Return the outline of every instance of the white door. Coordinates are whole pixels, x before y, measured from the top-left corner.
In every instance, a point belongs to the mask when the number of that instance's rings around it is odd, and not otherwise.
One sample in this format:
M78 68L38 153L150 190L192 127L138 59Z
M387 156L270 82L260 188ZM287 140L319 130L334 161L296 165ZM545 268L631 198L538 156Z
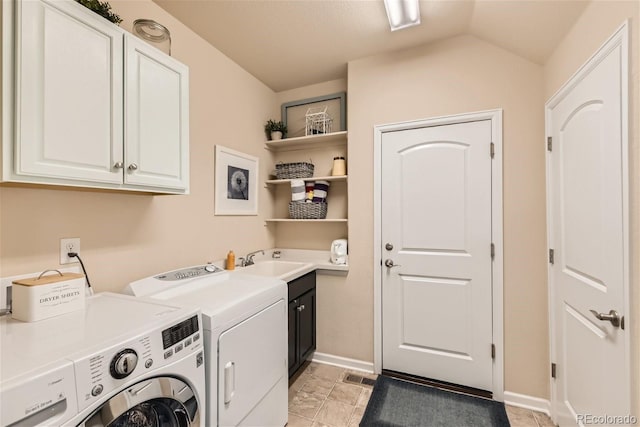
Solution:
M135 37L127 35L125 39L126 58L125 63L126 85L125 89L126 93L125 141L126 145L125 158L125 184L152 186L171 189L186 190L189 184L189 102L188 67L171 58L147 43Z
M86 18L92 12L74 2L51 2L40 0L16 2L18 41L16 59L17 97L16 150L16 174L111 183L122 183L122 171L114 166L123 159L122 97L123 85L122 69L123 41L122 31L109 22Z
M382 368L486 390L492 390L492 268L491 247L492 225L492 163L490 152L492 137L491 119L382 133L381 174L382 260L396 264L392 267L382 265Z
M549 246L553 251L553 263L549 267L552 319L552 362L556 363L555 398L556 421L561 425L587 424L586 415L629 415L628 333L621 324L599 319L591 312L607 314L614 309L620 319L626 314L628 274L627 153L626 129L627 79L625 28L604 46L594 57L547 105L547 133L551 140L551 149L548 153L548 178Z

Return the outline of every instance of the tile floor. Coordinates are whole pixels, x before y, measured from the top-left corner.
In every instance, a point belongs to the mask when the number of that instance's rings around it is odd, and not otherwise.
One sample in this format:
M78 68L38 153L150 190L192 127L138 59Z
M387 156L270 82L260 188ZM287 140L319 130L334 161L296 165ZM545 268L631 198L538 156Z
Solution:
M372 386L360 384L355 384L345 381L346 376L351 373L373 379L378 376L327 365L312 362L290 383L289 392L289 408L288 427L353 427L358 426L371 394ZM545 414L507 405L506 410L512 427L554 427L553 421Z

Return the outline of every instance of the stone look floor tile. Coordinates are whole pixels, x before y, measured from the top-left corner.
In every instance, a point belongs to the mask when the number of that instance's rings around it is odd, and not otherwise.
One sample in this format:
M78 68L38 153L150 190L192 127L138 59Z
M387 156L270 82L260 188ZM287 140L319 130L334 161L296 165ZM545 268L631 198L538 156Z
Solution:
M506 405L506 409L509 420L512 427L538 427L538 424L534 416L532 411L527 409Z
M342 376L345 369L334 366L328 365L322 365L316 364L314 367L312 363L310 366L310 372L312 376L323 379L328 381L335 382L339 380Z
M369 387L365 387L362 392L356 404L357 407L361 407L366 408L366 407L371 396L372 390L373 389Z
M313 423L313 421L299 416L291 413L289 413L288 416L288 420L287 427L311 427Z
M313 394L318 396L322 396L322 398L326 398L331 392L334 387L336 383L319 378L315 377L311 377L304 385L301 390L307 393Z
M290 387L297 391L299 391L304 385L311 377L310 373L306 370L298 376L294 382Z
M306 418L313 419L316 415L323 404L324 398L316 395L306 393L299 390L289 404L289 412Z
M349 427L354 426L359 426L359 424L364 414L365 408L366 407L356 407L353 414L352 415L349 423Z
M533 411L534 418L535 418L537 422L540 427L554 427L556 426L548 415L544 413Z
M331 392L328 396L328 399L338 401L352 406L356 405L364 388L354 385L340 383L336 383Z
M348 424L355 409L355 406L345 404L337 401L329 400L325 400L315 419L315 421L329 425L333 427L347 427Z

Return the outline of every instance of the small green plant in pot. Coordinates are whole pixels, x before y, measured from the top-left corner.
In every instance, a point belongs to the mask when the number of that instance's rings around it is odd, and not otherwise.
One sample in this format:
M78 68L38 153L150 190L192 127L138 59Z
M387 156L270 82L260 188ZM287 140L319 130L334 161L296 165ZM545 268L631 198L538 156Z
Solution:
M265 132L268 139L273 140L278 140L283 138L286 134L287 130L287 126L281 121L275 121L270 119L266 122L265 127Z
M108 2L104 1L96 0L76 0L77 2L91 10L101 16L115 24L118 25L122 22L122 19L116 14L111 11L111 6Z

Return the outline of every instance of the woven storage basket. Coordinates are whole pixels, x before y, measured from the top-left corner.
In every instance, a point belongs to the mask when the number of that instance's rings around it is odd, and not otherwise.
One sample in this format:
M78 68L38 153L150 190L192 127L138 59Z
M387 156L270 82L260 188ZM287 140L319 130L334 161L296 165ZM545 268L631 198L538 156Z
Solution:
M291 219L325 219L327 214L327 202L289 202L289 215Z
M312 177L314 172L314 166L312 163L300 162L295 163L282 163L276 164L276 175L277 179L287 179L308 178Z

